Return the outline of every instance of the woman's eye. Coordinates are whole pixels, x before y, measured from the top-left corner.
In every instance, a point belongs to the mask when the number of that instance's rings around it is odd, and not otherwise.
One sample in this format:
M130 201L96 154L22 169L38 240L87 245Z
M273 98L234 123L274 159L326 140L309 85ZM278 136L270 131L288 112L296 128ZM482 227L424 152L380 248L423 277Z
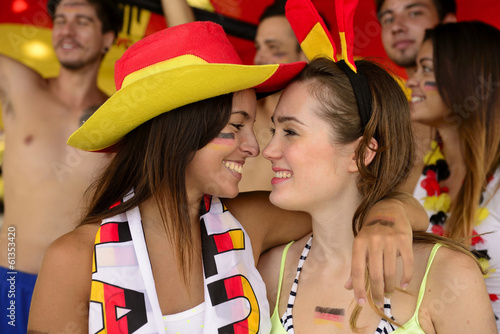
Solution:
M272 136L274 136L276 131L276 129L274 128L270 128L269 130Z
M242 124L229 124L238 130L241 130L239 129L243 128L244 125Z
M293 136L298 134L294 131L292 130L282 130L285 132L285 136Z
M424 73L431 73L433 71L432 68L425 66L423 66L422 69Z

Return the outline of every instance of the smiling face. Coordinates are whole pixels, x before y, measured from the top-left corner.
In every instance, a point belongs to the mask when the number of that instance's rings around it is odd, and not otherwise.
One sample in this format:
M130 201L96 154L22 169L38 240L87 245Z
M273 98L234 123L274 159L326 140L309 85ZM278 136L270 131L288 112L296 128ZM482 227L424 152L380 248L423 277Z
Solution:
M381 35L383 45L388 56L392 60L398 65L406 68L415 66L416 55L423 41L426 29L432 28L439 23L439 18L437 10L432 0L386 0L382 6L378 14L379 19L382 29Z
M447 108L438 90L434 71L433 52L432 42L428 40L423 43L417 57L417 68L415 73L407 82L408 87L412 89L412 96L410 106L412 120L435 127L439 127L446 124L444 119Z
M102 24L97 15L95 7L83 0L63 0L57 7L54 15L52 37L54 50L62 66L68 69L79 69L89 64L99 62L106 48L110 49L114 36L113 32L102 33Z
M259 147L253 132L253 125L255 121L256 109L256 96L253 89L249 89L234 94L230 120L217 137L204 147L197 151L193 159L186 168L186 185L188 192L197 197L207 194L228 198L235 197L238 193L238 184L241 179L241 174L246 158L258 156L259 152Z
M306 60L304 55L301 50L297 40L291 27L285 16L272 16L263 20L258 27L255 42L256 53L254 59L254 64L259 65L283 63L289 63L302 60Z
M275 176L272 180L273 188L270 198L271 202L281 208L311 212L317 208L338 198L346 187L355 187L354 173L349 172L347 168L353 164L354 145L346 145L332 144L333 134L332 126L325 120L318 115L318 104L309 91L307 82L294 82L284 90L273 116L273 121L275 128L272 140L263 151L263 156L271 162Z

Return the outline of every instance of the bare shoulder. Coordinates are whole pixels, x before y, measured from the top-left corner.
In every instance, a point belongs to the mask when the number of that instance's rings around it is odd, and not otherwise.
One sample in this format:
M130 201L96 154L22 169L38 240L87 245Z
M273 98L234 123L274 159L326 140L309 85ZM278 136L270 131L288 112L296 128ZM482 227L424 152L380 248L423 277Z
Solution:
M496 333L496 324L483 276L476 260L471 255L444 246L439 248L434 259L428 276L426 289L422 309L428 310L434 328L437 333Z
M454 277L456 274L469 275L472 277L480 277L482 281L481 271L476 260L471 256L465 253L442 246L437 252L434 261L433 266L441 269L432 273L438 278Z
M51 333L64 331L70 326L73 332L87 332L88 312L92 272L92 257L94 240L99 224L95 223L79 227L55 240L50 246L45 254L41 269L37 279L31 305L28 330Z
M93 250L93 243L98 226L91 225L82 226L60 237L50 244L44 256L44 257L37 281L37 289L50 293L53 288L58 289L62 286L66 286L74 292L78 291L79 286L83 286L83 284L78 284L84 282L91 277L91 265ZM92 236L93 229L95 231Z
M431 261L427 280L427 285L429 288L426 294L430 291L431 294L446 288L453 284L459 286L463 286L460 284L477 284L479 286L484 286L484 279L477 262L471 254L452 249L444 245L437 250L433 259L429 259L434 246L433 244L417 244L414 246L415 262L416 267L420 267L423 275L426 267Z
M76 258L86 257L93 252L93 247L96 234L100 225L98 222L93 224L88 224L78 227L74 230L60 237L53 242L48 249L45 258L49 261L53 259L56 260L66 260L71 261L71 258Z

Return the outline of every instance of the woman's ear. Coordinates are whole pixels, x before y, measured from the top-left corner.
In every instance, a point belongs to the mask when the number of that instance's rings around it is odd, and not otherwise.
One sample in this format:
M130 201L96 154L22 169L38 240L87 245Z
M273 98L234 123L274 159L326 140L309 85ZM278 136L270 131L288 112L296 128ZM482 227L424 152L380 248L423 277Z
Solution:
M374 158L376 154L376 150L378 149L378 143L376 139L372 137L369 142L368 148L366 148L365 156L365 160L364 162L366 166L368 166Z
M366 166L368 166L374 158L376 154L376 150L378 149L378 142L372 137L369 142L368 146L365 150L365 160L364 162ZM355 151L354 151L351 156L351 161L348 168L349 172L358 172L358 167L356 163L357 156ZM355 141L355 147L358 147L359 143L363 138L362 136Z

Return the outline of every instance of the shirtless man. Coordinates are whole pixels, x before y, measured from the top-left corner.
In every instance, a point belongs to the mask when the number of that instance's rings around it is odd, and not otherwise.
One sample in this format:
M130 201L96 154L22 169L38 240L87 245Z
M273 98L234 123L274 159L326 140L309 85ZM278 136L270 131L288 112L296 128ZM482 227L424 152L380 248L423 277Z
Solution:
M31 295L44 253L50 243L75 227L84 204L82 198L93 177L109 160L106 154L91 154L69 147L66 143L68 138L108 97L97 87L97 74L102 59L111 46L121 26L122 17L118 9L101 0L49 0L48 9L53 18L52 40L54 49L61 66L60 74L57 78L44 79L35 71L12 59L0 55L0 87L6 148L4 153L3 172L5 187L5 212L0 241L0 285L1 289L0 304L1 314L0 333L26 333L26 328ZM7 309L14 304L15 312ZM7 324L10 314L12 322Z

